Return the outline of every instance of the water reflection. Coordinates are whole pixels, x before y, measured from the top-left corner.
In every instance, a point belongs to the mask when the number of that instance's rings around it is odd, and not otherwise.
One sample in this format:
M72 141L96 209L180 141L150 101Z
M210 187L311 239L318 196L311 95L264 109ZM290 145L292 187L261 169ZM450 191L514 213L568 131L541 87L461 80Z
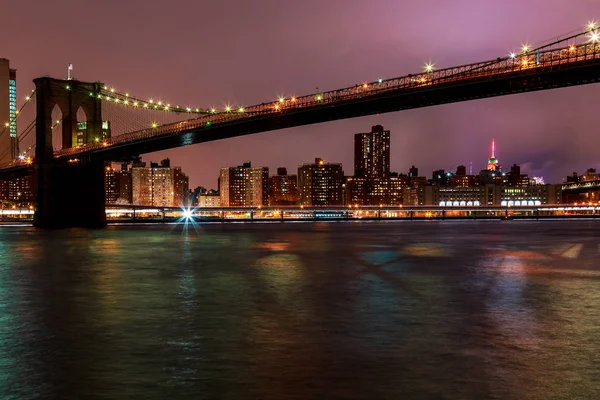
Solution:
M0 399L61 398L125 399L129 398L292 399L323 398L366 399L393 398L530 398L585 399L599 398L600 356L600 304L597 226L592 220L573 223L456 224L447 222L403 224L259 224L122 227L96 231L75 230L48 232L24 228L0 229Z

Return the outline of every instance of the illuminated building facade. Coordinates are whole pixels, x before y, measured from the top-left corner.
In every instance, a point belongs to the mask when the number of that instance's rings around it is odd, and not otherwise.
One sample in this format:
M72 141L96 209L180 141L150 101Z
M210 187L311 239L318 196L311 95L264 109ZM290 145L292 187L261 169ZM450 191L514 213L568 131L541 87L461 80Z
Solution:
M368 182L369 182L366 178L362 177L345 177L344 194L344 200L345 204L354 206L367 205Z
M90 144L88 140L88 125L86 121L82 122L77 122L76 129L73 133L72 143L74 147ZM95 142L100 142L110 138L111 134L110 121L102 121L102 136L97 138L96 138Z
M425 186L424 205L436 205L450 207L481 206L489 205L494 206L534 206L550 204L559 204L561 201L561 189L560 185L539 185L524 187L513 187L490 184L474 187Z
M371 132L355 134L355 156L354 177L364 177L368 179L377 178L382 178L388 176L390 171L390 130L385 130L380 124L372 127Z
M465 188L477 186L478 183L473 175L467 175L467 171L466 166L462 165L457 167L456 174L452 176L452 182L454 186L459 187L463 187Z
M107 166L105 172L105 200L107 204L131 204L133 200L132 185L132 172L128 170L127 164L122 164L120 169L115 168L112 166Z
M250 161L240 166L227 168L221 168L219 180L220 205L224 207L250 207L267 206L269 201L268 194L269 172L268 167L252 167Z
M17 100L16 77L16 70L10 68L9 60L0 57L0 123L3 123L0 127L0 156L0 163L5 163L15 160L19 154L19 145L17 135Z
M147 168L145 163L134 163L132 170L132 197L134 205L180 207L187 205L188 179L179 167L171 168L169 159L165 159L159 164L152 162L150 168Z
M491 155L488 161L487 168L490 171L496 171L501 170L501 166L500 166L497 158L496 157L496 152L495 141L493 138L492 142L492 146Z
M343 189L344 177L342 164L336 163L325 163L323 159L316 158L314 164L304 164L298 168L298 184L300 200L300 204L306 206L332 206L343 205Z
M198 202L197 206L200 208L209 208L220 207L221 203L220 202L220 196L217 194L201 194L197 196Z
M28 174L30 175L19 177L0 180L0 200L6 200L10 201L32 203L34 200L34 182L35 182L33 174Z
M269 205L295 205L298 201L298 196L297 175L288 175L286 168L281 167L277 169L277 175L271 176L269 179Z
M532 206L554 204L561 204L562 190L560 185L533 185L526 187L502 187L498 188L500 205L505 206Z
M425 189L424 200L423 204L428 205L453 206L478 206L486 203L486 195L487 189L485 186L481 187L467 187L437 186L427 186Z
M398 176L390 176L371 180L367 197L367 205L386 205L395 206L402 205L404 201L404 192L408 185L408 176L404 175Z
M189 179L187 175L185 175L180 167L172 168L173 177L174 193L173 197L174 205L180 207L189 205L189 198L188 194L189 190Z

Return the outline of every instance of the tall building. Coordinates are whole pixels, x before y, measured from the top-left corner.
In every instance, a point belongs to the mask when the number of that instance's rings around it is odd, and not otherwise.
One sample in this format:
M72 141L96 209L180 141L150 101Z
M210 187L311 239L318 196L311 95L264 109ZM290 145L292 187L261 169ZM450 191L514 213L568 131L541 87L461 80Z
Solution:
M493 138L492 143L491 155L488 161L487 169L491 171L494 171L501 170L501 166L500 166L497 158L496 157L495 138L494 140Z
M355 156L354 177L364 177L369 179L378 178L382 178L388 176L390 171L390 131L385 129L380 125L372 126L371 132L355 134Z
M240 166L227 168L221 168L219 180L220 206L225 207L251 207L264 206L268 205L268 192L269 172L268 167L252 167L250 161Z
M171 168L169 159L165 159L159 164L155 163L151 163L150 168L146 167L146 163L134 163L132 170L132 196L134 205L176 207L181 207L187 205L187 197L188 189L187 176L183 173L179 167Z
M316 158L314 164L304 164L298 168L298 185L300 197L300 204L307 206L334 206L343 204L343 189L344 177L342 164L325 163L323 159Z
M6 163L14 160L18 157L19 151L19 147L17 135L17 121L16 123L17 112L16 70L10 68L9 60L0 57L0 122L3 124L0 127L0 163Z
M175 167L172 169L173 173L174 197L173 201L176 206L184 207L189 206L189 198L188 194L189 188L189 178L185 175L180 167Z
M105 173L105 200L107 204L132 204L132 174L127 164L122 164L120 169L115 168L112 166L107 166Z
M271 176L269 179L269 205L293 205L298 202L298 198L297 175L288 175L286 168L281 167L277 169L277 175Z

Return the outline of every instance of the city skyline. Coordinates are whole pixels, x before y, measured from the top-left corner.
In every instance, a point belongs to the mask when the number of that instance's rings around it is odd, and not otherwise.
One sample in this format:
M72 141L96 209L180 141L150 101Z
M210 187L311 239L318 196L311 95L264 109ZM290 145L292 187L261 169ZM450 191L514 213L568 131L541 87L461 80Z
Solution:
M16 15L0 28L0 33L6 37L26 26L30 28L6 44L2 56L10 59L19 76L19 101L29 91L33 77L48 75L64 77L68 63L74 64L73 77L85 80L101 80L125 90L175 102L198 105L249 104L282 95L310 93L316 88L328 89L373 79L421 71L425 62L432 62L441 67L505 55L525 42L537 42L581 26L599 15L593 15L598 6L588 1L551 1L555 5L569 5L560 14L553 13L547 2L532 1L525 4L515 1L483 5L473 0L464 0L449 9L435 0L427 11L414 5L402 6L402 14L392 2L356 2L346 6L346 17L333 26L324 22L338 17L336 2L304 2L302 6L269 1L269 7L238 5L244 18L223 11L223 5L213 4L201 10L216 16L207 24L191 24L197 4L183 1L177 12L164 13L168 5L156 2L144 2L144 7L107 0L100 9L68 0L69 8L60 11L42 3L38 14L29 15L24 4L16 2L7 4L8 15ZM558 181L564 174L564 165L577 172L597 165L594 150L599 140L588 132L594 124L594 87L585 86L408 111L271 132L146 155L154 160L168 157L178 160L183 169L190 172L191 185L213 187L217 168L247 159L274 170L281 165L300 165L315 157L314 143L319 142L319 157L352 166L352 144L340 137L340 132L355 133L365 127L381 124L392 131L391 141L396 150L390 161L392 170L401 171L414 164L427 171L473 162L475 171L482 168L472 154L480 154L492 137L502 143L504 165L521 164L523 172L535 176L543 170L546 181ZM51 37L58 43L69 42L63 49L43 45L35 40L48 20L70 20L69 27L57 26ZM200 46L213 38L221 44L209 54L190 54L189 47L180 40L182 33ZM117 29L72 36L72 29L86 31L85 26L109 20ZM249 50L242 39L249 32L268 38ZM447 18L459 20L465 16L476 16L467 30L459 24L447 24ZM310 35L299 34L305 30L283 29L292 21L299 27L312 26ZM134 14L149 24L133 28L127 19ZM373 29L357 30L350 22L358 18ZM151 42L145 38L155 36L155 25L160 22L165 31ZM260 19L251 17L266 13L273 24L259 24ZM443 19L443 36L430 28ZM77 17L84 12L92 15L91 20ZM429 24L418 23L426 13ZM541 24L530 24L533 14ZM123 46L112 46L117 37ZM182 63L180 54L187 54Z

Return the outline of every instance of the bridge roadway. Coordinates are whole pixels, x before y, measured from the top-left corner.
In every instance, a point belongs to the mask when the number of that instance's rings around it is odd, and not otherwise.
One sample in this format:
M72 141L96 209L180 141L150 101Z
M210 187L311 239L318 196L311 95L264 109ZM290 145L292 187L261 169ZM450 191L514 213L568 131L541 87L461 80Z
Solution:
M600 82L600 46L595 42L543 51L523 53L510 57L385 80L380 80L342 89L296 97L290 97L223 113L217 113L175 123L123 134L101 143L63 149L54 153L55 158L68 160L85 159L116 161L151 152L249 134L335 120L490 97ZM25 163L17 163L4 167L8 170L26 167Z

